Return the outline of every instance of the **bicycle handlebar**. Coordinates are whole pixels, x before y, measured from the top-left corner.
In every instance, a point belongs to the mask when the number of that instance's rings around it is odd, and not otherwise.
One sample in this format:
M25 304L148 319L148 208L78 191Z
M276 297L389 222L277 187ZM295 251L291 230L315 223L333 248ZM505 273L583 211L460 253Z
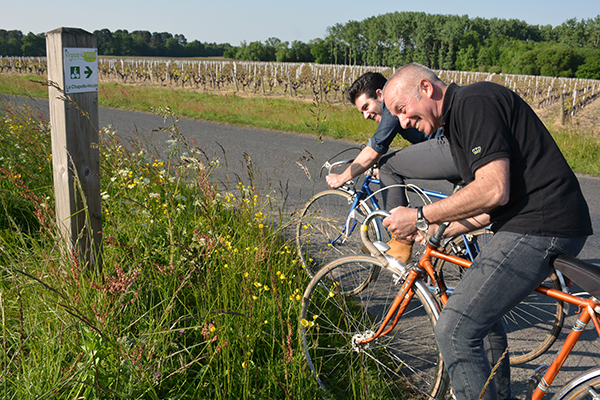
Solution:
M379 259L387 265L387 261L381 252L373 244L368 237L368 228L371 220L376 217L380 217L387 218L392 214L385 210L376 210L368 214L361 226L360 232L362 241L371 254L375 255ZM443 237L445 231L449 225L449 223L441 223L434 236L430 237L429 242L430 245L436 248L440 248Z
M331 171L338 166L352 163L355 159L350 159L346 160L342 160L332 163L331 163L327 160L321 168L319 175L319 177L322 177L322 173L324 169L327 169L328 174L331 174Z
M360 233L362 241L364 245L370 253L374 255L383 265L385 268L389 262L385 257L370 240L368 237L368 228L371 220L376 217L381 217L386 218L391 215L388 211L382 210L375 210L367 215L361 226Z
M342 160L332 163L328 161L325 162L321 168L319 174L319 178L323 177L322 176L323 170L325 169L327 170L327 174L331 174L334 168L338 167L339 166L348 164L352 163L355 159L349 159L347 160ZM369 175L373 175L373 169L375 168L375 164L369 168ZM353 181L348 181L351 182Z

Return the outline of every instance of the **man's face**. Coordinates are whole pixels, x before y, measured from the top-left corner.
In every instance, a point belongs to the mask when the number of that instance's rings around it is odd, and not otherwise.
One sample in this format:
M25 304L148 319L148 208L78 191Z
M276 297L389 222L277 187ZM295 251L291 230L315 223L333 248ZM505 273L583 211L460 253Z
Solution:
M432 134L439 128L441 118L437 116L437 105L430 95L432 87L424 88L419 91L420 99L416 99L416 93L411 90L403 90L402 85L396 83L387 87L384 96L386 104L391 114L398 117L401 125L405 129L414 128L428 135Z
M357 108L363 115L365 119L372 119L378 123L381 121L382 113L382 109L381 105L382 101L382 92L379 88L377 91L377 98L367 97L369 96L365 93L356 98L355 103Z

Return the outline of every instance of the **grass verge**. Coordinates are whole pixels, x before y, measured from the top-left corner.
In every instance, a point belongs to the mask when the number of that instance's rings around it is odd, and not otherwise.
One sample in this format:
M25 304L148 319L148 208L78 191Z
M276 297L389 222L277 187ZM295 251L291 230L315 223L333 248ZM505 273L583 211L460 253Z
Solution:
M219 187L213 174L222 167L218 160L207 159L199 149L189 147L174 123L166 159L137 147L128 152L116 133L104 128L101 134L103 270L92 270L80 261L77 244L71 251L59 234L55 220L49 123L31 110L3 107L0 122L0 314L2 321L0 340L0 398L9 399L254 399L317 398L320 394L299 350L297 333L301 295L308 281L291 246L281 238L285 223L279 216L272 196L259 195L253 186Z

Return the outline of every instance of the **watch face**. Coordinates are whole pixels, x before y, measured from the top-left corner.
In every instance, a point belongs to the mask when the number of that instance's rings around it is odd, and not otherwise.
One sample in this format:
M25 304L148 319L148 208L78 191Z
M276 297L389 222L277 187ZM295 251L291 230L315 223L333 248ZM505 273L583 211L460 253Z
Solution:
M426 221L422 220L417 220L416 225L417 229L423 231L428 229L428 224Z

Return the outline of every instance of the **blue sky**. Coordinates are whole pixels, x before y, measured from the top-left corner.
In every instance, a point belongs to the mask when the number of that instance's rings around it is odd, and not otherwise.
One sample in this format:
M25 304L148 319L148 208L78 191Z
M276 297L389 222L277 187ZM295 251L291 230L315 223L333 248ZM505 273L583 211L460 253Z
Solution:
M384 0L375 2L352 0L297 0L293 2L284 0L214 0L210 1L172 0L105 0L97 3L85 1L0 0L0 29L11 30L20 30L25 34L46 32L59 27L75 27L90 31L106 28L112 31L120 29L183 34L188 41L197 40L204 42L229 43L237 46L242 41L263 41L273 36L283 41L299 40L304 42L326 36L326 27L352 20L360 21L368 17L398 11L415 11L433 14L466 15L470 17L518 19L533 25L559 25L571 18L586 20L600 15L600 0L565 1L561 0L507 0L497 1L435 0L410 2Z

